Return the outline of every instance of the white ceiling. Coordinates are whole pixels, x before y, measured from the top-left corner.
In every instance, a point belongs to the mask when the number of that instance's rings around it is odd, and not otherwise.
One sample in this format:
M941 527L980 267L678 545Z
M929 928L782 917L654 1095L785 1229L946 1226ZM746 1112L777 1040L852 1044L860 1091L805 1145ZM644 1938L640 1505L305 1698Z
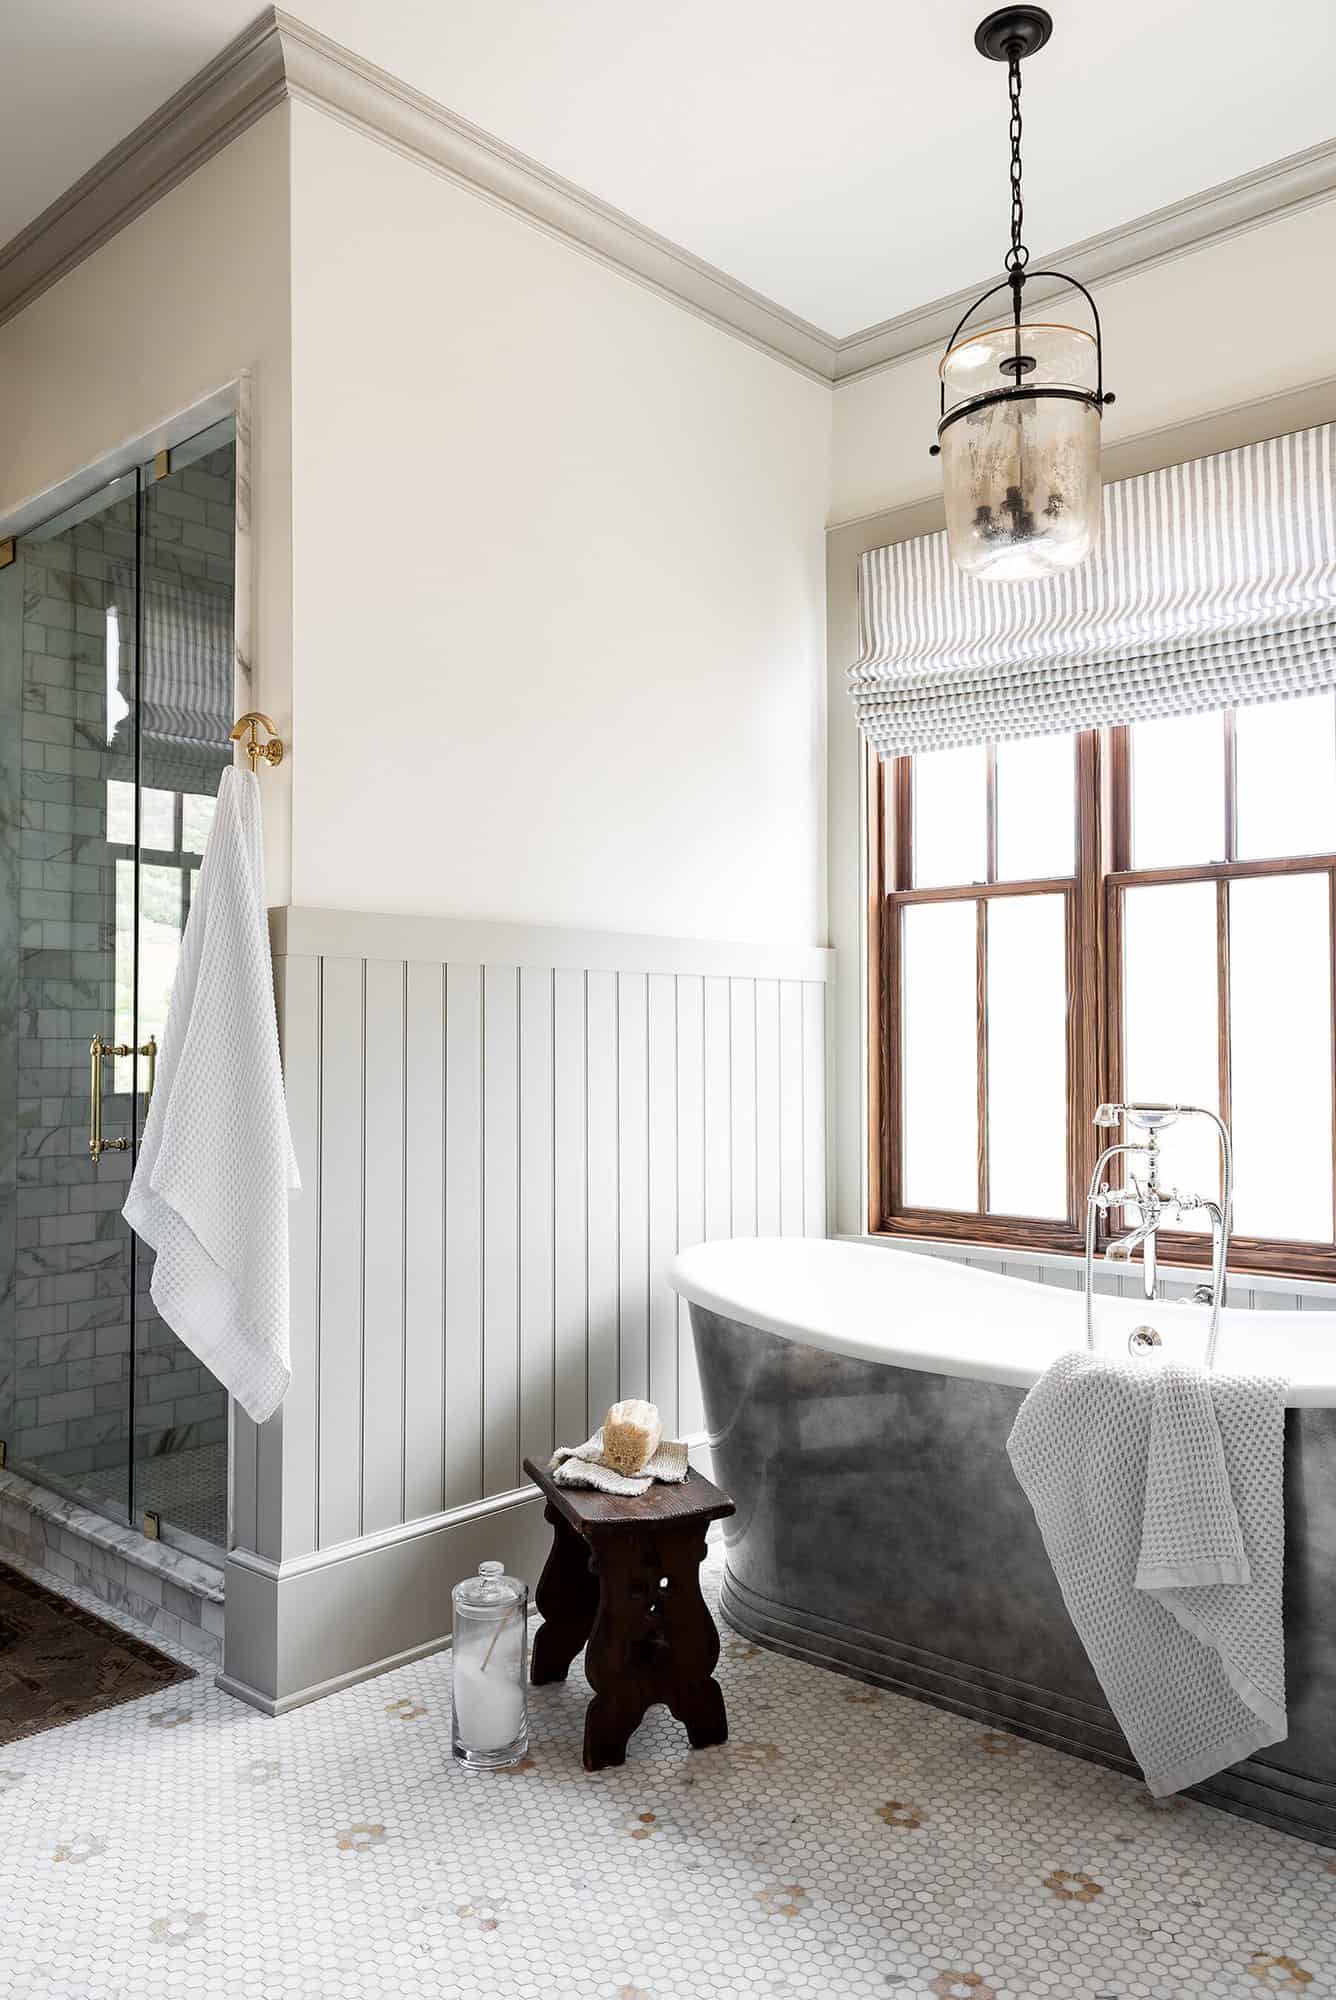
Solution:
M544 0L298 0L291 11L443 104L837 337L982 280L998 266L1007 231L1005 72L974 54L971 37L986 0ZM1336 134L1336 9L1330 0L1276 0L1260 13L1254 0L1052 0L1054 41L1025 68L1027 236L1037 256L1116 225ZM7 240L255 17L255 0L9 0L0 41L0 243Z

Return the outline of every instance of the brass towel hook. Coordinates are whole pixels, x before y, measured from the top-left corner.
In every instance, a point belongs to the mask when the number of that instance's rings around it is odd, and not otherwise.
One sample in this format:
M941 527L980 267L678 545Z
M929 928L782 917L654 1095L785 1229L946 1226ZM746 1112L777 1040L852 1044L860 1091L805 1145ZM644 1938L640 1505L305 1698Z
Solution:
M283 760L284 744L277 734L273 722L261 712L251 711L240 717L231 730L231 740L238 741L245 735L244 749L250 760L251 772L255 773L259 759L266 759L273 768ZM257 725L266 731L270 740L261 744L258 738Z

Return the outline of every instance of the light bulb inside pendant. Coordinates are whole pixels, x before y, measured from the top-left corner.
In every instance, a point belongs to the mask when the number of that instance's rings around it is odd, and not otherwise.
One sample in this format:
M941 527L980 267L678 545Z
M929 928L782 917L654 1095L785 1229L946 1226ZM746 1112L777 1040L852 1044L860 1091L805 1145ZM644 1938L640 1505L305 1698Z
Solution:
M940 418L935 451L942 457L948 548L959 569L982 580L1019 581L1052 575L1084 561L1098 541L1102 493L1099 464L1101 412L1114 397L1104 392L1098 311L1084 285L1057 272L1032 274L1062 281L1086 300L1094 332L1058 320L1026 316L1024 298L1029 254L1022 241L1020 62L1047 42L1053 23L1043 8L1015 5L987 17L974 37L981 54L1008 64L1010 102L1012 226L1004 280L977 299L958 324L940 364ZM965 335L964 329L977 310L1009 292L1012 310L1004 322Z

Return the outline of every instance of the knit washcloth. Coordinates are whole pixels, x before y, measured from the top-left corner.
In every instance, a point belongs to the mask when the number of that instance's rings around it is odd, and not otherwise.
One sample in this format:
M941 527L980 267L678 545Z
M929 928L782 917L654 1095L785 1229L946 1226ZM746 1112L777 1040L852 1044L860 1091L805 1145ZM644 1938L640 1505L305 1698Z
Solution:
M603 1461L603 1432L601 1427L579 1447L559 1447L553 1455L550 1468L555 1483L563 1486L593 1488L609 1494L636 1497L642 1496L654 1482L681 1483L686 1479L689 1468L687 1444L663 1440L640 1474L633 1477L615 1471Z

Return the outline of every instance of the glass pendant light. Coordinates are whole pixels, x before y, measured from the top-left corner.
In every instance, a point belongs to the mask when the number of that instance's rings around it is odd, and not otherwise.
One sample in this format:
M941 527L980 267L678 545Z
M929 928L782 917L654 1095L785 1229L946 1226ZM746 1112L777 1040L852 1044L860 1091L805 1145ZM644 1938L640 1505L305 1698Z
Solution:
M1005 278L976 299L958 323L940 363L940 416L934 453L942 456L948 547L961 571L986 580L1026 580L1053 574L1081 563L1096 545L1101 518L1100 431L1102 408L1115 398L1104 391L1099 317L1092 296L1078 280L1057 272L1028 273L1021 180L1021 62L1044 46L1052 32L1051 16L1040 6L1008 6L988 16L976 30L975 45L984 57L1007 63L1011 114L1011 242L1004 261ZM1054 278L1080 295L1089 307L1094 331L1023 314L1026 277ZM1009 290L1011 313L1003 322L966 335L963 330L979 309Z

